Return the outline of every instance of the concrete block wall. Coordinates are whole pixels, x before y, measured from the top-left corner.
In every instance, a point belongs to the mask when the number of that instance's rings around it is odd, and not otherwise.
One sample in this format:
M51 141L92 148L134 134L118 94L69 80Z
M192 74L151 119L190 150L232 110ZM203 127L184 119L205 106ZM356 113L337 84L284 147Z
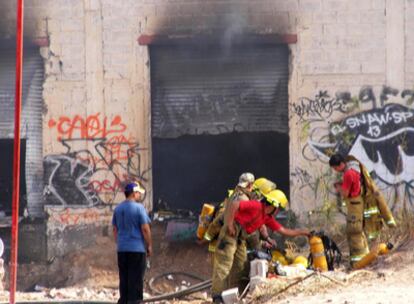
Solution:
M405 52L406 56L405 57L405 75L406 87L414 89L414 29L414 0L406 0L405 21Z
M388 199L390 205L394 210L404 206L411 208L414 201L412 184L413 176L410 171L414 164L410 150L406 145L414 145L405 137L411 137L414 112L412 102L412 80L413 74L409 64L412 60L412 36L413 24L410 20L412 15L412 1L342 1L299 1L301 12L297 23L298 43L293 48L293 69L290 94L291 109L290 118L291 196L293 209L306 215L305 211L325 212L337 204L331 185L336 178L327 165L328 154L337 151L344 153L351 153L362 160L374 173L374 177ZM357 127L346 124L359 119L370 119L374 119ZM404 115L408 119L398 120L386 118L386 115ZM336 124L342 128L337 130ZM365 146L360 147L362 141Z

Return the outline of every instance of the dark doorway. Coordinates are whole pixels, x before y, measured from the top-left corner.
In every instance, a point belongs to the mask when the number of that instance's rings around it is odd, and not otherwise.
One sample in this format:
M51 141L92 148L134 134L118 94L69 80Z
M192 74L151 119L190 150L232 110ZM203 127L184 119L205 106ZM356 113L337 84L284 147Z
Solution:
M167 207L174 210L181 209L196 211L206 202L217 202L223 200L228 190L235 186L240 174L247 171L254 173L256 177L266 177L276 182L279 188L289 194L289 149L288 126L288 47L274 45L237 47L224 50L213 46L187 46L155 46L150 48L151 64L152 108L153 189L155 210Z
M12 204L13 182L13 151L14 139L0 139L0 149L2 157L0 164L0 211L4 211L7 216L10 216L12 211ZM20 175L20 198L19 211L20 215L23 214L25 208L27 204L25 170L26 148L26 139L21 140Z
M184 136L174 139L153 139L153 163L154 197L157 202L166 203L174 209L198 210L204 202L218 202L224 199L228 189L234 188L241 173L246 171L254 173L256 178L264 176L276 182L280 189L288 189L289 181L283 173L288 172L289 168L288 151L288 138L286 134L274 132L246 133L248 132L217 135Z

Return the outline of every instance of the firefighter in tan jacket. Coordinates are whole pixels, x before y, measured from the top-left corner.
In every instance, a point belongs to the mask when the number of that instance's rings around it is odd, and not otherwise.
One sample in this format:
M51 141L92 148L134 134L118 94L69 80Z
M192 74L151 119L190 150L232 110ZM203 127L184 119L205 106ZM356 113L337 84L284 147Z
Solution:
M383 221L390 227L395 227L395 221L384 199L365 167L353 156L349 156L345 158L339 154L335 154L330 158L329 163L334 170L342 173L342 181L335 184L335 187L345 201L347 208L347 222L346 229L347 237L350 253L350 258L351 266L369 252L367 236L370 241L376 240L379 236Z
M236 190L229 190L229 195L217 208L219 209L215 213L212 221L208 227L204 236L204 241L209 242L209 252L214 253L217 241L217 238L221 228L224 224L224 219L225 211L232 202L243 200L255 199L260 200L263 196L271 191L276 189L276 184L268 179L262 177L254 180L254 175L250 173L244 173L239 177L239 182L235 189ZM248 238L247 242L250 249L258 249L261 245L258 232ZM263 227L260 232L261 235L267 235L267 231L263 231L267 228ZM266 246L272 246L275 244L271 243L272 244L263 244Z

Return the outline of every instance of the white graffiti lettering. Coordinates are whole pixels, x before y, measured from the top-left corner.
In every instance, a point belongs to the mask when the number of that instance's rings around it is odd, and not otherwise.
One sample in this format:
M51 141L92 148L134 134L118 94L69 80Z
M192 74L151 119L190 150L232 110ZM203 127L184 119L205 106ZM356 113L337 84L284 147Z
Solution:
M346 129L346 127L344 126L342 126L338 124L334 124L331 128L330 130L333 135L336 136L341 133L343 133Z
M370 126L367 132L370 136L375 137L375 138L380 136L381 132L381 130L379 126L377 125L373 125L375 126Z
M381 126L385 125L391 122L398 124L402 124L407 122L409 118L413 117L413 113L409 112L389 112L385 113L369 113L363 114L358 117L351 117L346 120L346 124L349 128L353 129L361 126L362 125L366 125L370 126L375 124Z

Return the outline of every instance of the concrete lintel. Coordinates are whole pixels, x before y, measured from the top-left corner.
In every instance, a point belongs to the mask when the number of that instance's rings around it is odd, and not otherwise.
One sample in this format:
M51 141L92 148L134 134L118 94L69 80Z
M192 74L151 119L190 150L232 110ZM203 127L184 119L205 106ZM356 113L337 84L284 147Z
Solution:
M217 36L201 35L146 35L144 34L139 36L137 40L140 45L163 45L186 44L202 43L211 44L216 44L219 40ZM297 34L264 34L262 35L258 34L256 35L242 35L234 37L235 38L231 41L236 44L295 44L297 41Z

